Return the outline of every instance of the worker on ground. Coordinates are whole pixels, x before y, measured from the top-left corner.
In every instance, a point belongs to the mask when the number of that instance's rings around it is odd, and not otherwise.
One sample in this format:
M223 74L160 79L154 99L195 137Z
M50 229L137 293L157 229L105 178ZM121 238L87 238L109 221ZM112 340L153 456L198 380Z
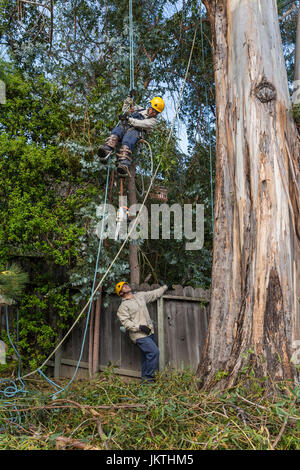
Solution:
M157 115L163 111L165 105L163 99L159 97L155 97L150 101L150 105L147 109L136 106L133 103L132 97L128 97L125 101L122 110L123 115L118 116L121 122L112 130L111 134L105 144L100 146L98 150L98 157L103 160L115 149L120 141L122 145L118 154L117 153L118 160L117 171L120 176L123 177L129 174L129 168L132 160L131 156L134 150L135 145L141 137L141 131L151 131L157 125Z
M117 311L117 315L122 325L129 333L130 338L141 350L142 367L141 376L142 382L153 383L155 374L159 367L159 350L155 341L153 324L148 311L146 304L154 301L161 297L168 289L174 289L174 287L165 285L152 291L133 293L129 284L125 282L119 282L115 287L116 293L123 299Z

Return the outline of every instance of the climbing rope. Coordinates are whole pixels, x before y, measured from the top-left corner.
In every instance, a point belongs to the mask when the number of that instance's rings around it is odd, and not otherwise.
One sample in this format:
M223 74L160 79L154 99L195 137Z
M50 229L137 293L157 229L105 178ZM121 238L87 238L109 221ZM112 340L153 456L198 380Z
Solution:
M23 392L25 388L25 385L21 377L21 357L18 350L19 320L19 314L17 309L17 329L16 333L17 337L17 346L15 346L10 334L9 327L9 318L8 307L6 304L5 309L6 331L9 342L13 349L17 357L18 361L18 371L17 380L20 381L20 387L18 387L13 379L1 379L0 384L9 384L2 391L0 388L0 394L2 394L5 398L9 398L13 397L19 393Z
M13 349L17 357L18 361L18 371L16 380L10 379L0 379L0 385L4 384L4 389L0 389L0 393L4 398L9 399L15 398L18 394L26 394L25 385L21 377L21 357L19 353L18 347L19 339L19 312L17 308L17 316L16 339L17 345L16 347L10 335L9 326L9 318L8 307L6 304L5 309L6 331L9 342ZM10 416L6 421L10 424L21 424L21 415L18 411L18 407L15 401L13 407L11 407L12 404L11 401L6 401L1 398L1 404L6 405L10 405L11 409ZM6 426L1 426L0 431L5 431ZM20 384L20 386L17 385L17 380Z

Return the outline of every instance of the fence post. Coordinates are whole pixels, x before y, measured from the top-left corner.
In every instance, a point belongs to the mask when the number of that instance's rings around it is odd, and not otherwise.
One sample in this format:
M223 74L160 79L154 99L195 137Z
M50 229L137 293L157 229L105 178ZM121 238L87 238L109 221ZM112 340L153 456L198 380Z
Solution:
M159 370L160 372L164 370L165 364L165 339L164 318L164 301L163 297L160 297L157 301L157 312L158 334L158 345L160 353L159 358Z

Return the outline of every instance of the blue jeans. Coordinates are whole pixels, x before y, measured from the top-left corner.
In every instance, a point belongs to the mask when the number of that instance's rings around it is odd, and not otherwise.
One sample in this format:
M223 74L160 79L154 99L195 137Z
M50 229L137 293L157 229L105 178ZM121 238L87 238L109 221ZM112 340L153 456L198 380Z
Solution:
M156 344L155 339L153 333L152 335L142 338L136 340L136 344L137 344L141 351L142 369L142 380L153 382L154 378L155 371L159 370L159 350Z
M111 133L118 136L119 139L122 143L122 145L127 145L130 149L132 152L134 149L134 147L137 141L139 140L140 136L138 130L132 127L124 126L120 124L113 129Z

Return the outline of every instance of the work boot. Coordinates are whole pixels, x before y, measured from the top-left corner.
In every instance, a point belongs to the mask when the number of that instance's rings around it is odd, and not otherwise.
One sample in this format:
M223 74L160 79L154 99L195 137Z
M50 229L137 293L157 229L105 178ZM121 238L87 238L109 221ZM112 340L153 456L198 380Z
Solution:
M120 177L123 177L130 176L129 168L131 164L131 159L130 155L133 153L127 145L122 145L120 149L120 153L117 154L118 158L118 160L117 171Z
M105 143L105 145L100 145L98 149L98 156L100 160L106 160L109 155L116 147L118 143L118 139L119 140L117 135L111 134Z
M155 383L154 379L147 378L143 378L142 376L141 381L142 386L144 384L150 385L148 384L155 384Z

